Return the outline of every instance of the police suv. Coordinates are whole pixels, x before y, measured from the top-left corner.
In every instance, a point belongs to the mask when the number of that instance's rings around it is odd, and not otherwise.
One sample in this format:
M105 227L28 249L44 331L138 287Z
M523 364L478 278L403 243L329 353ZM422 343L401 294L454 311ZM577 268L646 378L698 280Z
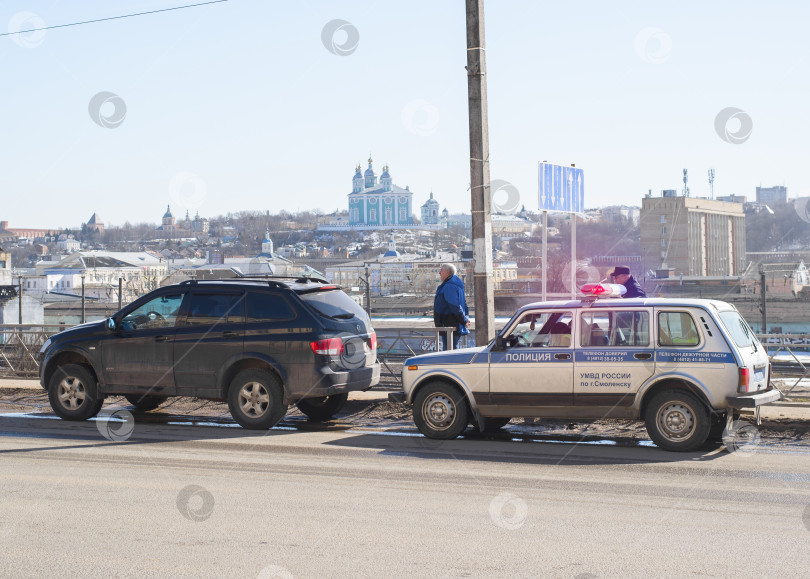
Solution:
M412 404L415 424L427 438L455 439L471 423L481 430L504 427L512 417L644 420L651 439L660 447L672 451L691 451L709 440L718 441L742 409L754 409L780 398L780 392L771 386L768 354L737 310L726 302L702 299L605 299L623 295L625 286L609 284L584 285L582 300L535 303L522 307L488 346L426 354L407 359L403 367L403 392L392 395L391 399Z

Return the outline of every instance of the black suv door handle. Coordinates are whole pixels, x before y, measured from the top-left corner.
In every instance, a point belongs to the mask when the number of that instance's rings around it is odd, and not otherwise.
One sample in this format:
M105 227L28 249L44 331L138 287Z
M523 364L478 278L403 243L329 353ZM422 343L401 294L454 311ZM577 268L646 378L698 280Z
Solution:
M158 342L164 342L169 340L169 336L161 335L159 335L155 337L155 341Z
M647 360L651 358L653 354L649 353L636 353L635 355L634 353L634 358L641 360Z
M571 358L570 354L566 353L556 353L558 354L554 354L554 358L560 360L567 360Z
M223 337L227 338L231 338L238 337L239 333L235 331L224 331L223 333Z

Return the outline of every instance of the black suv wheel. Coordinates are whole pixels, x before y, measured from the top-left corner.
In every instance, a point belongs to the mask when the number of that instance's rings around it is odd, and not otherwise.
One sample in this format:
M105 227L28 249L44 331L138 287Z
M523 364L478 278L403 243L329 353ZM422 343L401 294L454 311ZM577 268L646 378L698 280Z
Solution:
M286 412L286 408L283 403L283 390L280 379L273 373L259 369L248 369L238 373L231 383L228 394L228 405L233 418L243 427L248 429L263 430L269 429L279 422Z
M76 364L66 364L58 367L51 377L48 389L49 400L52 408L57 415L64 419L77 421L86 420L96 415L100 410L103 403L103 398L98 398L97 382L90 371L86 367Z

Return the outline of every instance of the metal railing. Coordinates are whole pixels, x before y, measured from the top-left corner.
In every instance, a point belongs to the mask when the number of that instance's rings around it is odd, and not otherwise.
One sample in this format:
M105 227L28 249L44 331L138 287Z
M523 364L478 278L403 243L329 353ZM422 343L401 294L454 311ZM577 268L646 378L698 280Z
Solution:
M810 384L801 383L810 377L810 334L758 334L757 338L765 347L772 367L772 377L779 379L783 384L780 389L785 399L810 398ZM796 354L802 354L801 358Z
M453 338L457 329L452 327L403 326L401 327L389 327L376 329L378 348L377 358L382 367L381 376L394 379L397 383L401 384L401 366L406 359L417 355L437 351L441 335L445 334L448 351L453 349Z
M38 377L39 369L37 355L45 341L52 335L66 329L65 324L59 325L17 324L13 325L0 325L0 377Z

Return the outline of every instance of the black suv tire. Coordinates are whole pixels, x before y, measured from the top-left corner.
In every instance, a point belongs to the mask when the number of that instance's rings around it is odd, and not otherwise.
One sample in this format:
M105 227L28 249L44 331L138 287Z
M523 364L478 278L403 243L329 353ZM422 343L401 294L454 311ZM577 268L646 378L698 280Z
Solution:
M54 413L63 419L78 421L86 420L98 414L103 403L103 398L98 397L97 382L90 370L84 366L76 364L65 364L57 367L50 379L48 390L49 401Z
M299 410L309 418L316 421L328 420L341 410L345 404L348 398L348 393L344 393L334 395L304 399L299 401L296 405Z
M156 409L157 408L166 401L166 398L161 396L147 395L134 394L130 395L125 395L125 399L134 406L137 411L144 412Z
M268 371L257 369L247 369L238 373L231 382L228 393L228 405L232 416L244 429L267 430L277 424L286 413L286 407L283 403L283 389L281 381L278 376Z

